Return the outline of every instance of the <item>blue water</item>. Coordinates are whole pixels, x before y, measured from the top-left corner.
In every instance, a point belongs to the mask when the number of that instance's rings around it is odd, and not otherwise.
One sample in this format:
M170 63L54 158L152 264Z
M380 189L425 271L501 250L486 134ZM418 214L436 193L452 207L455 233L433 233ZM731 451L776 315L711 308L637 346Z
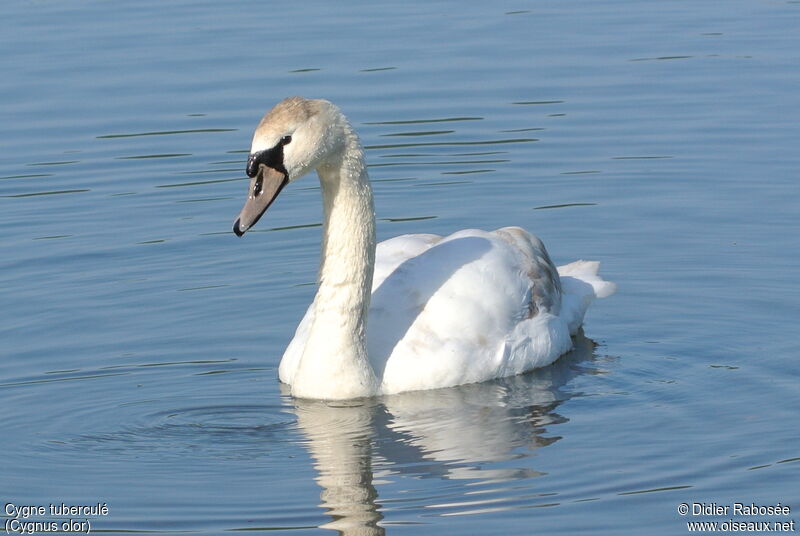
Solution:
M763 521L797 520L800 502L798 363L793 334L800 316L798 187L800 118L800 2L757 0L645 2L603 0L553 3L372 2L90 2L6 1L0 19L0 296L0 451L3 460L0 501L17 505L108 504L108 515L90 517L93 531L215 534L243 530L285 534L600 534L684 534L687 521L731 519L678 514L680 503L791 505L792 515L746 518ZM353 403L294 402L276 380L279 358L314 292L321 218L318 183L311 177L289 186L252 233L239 240L230 231L248 187L244 167L253 129L264 112L282 97L295 94L331 99L343 109L363 137L376 196L379 239L412 232L449 233L465 227L523 226L543 237L557 264L581 258L601 260L603 275L619 284L618 294L594 304L574 351L543 371L491 383Z

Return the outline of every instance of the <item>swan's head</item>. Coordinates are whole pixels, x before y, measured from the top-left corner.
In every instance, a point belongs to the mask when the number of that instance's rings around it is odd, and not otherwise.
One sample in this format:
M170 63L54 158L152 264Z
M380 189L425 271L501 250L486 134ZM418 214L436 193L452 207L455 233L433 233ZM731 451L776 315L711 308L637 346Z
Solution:
M307 99L299 97L290 97L282 101L265 114L255 131L247 163L246 172L250 180L247 200L232 229L240 237L256 223L286 185L323 165L335 155L342 152L343 137L339 131L346 123L338 109L328 101Z

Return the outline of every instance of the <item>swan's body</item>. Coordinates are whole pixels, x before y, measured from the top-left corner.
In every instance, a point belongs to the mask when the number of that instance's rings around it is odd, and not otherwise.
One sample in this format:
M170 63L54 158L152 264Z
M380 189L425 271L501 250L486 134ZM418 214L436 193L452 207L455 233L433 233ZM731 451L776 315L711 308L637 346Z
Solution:
M598 263L581 261L555 269L540 239L515 226L494 231L464 230L444 238L436 235L404 235L375 245L375 224L372 193L359 139L340 111L329 102L292 97L281 102L263 118L255 133L248 166L251 193L233 229L240 236L257 221L285 185L316 168L323 193L324 224L318 292L285 352L279 368L280 380L290 385L294 397L342 399L451 386L513 375L549 364L571 348L571 336L580 326L591 299L612 294L615 286L597 277Z

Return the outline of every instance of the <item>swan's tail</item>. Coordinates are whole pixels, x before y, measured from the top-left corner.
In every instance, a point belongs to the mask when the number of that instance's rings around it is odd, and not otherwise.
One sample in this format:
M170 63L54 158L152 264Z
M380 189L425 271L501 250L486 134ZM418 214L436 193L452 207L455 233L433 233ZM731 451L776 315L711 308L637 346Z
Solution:
M570 333L574 334L582 323L586 311L594 298L602 298L612 295L616 290L616 284L602 279L598 274L600 263L596 261L587 261L579 260L563 266L558 267L562 288L562 302L560 315L569 325Z
M602 298L612 295L616 290L616 284L602 279L598 274L600 265L599 261L589 261L579 260L563 266L558 267L558 271L561 278L574 278L589 284L592 288L594 297Z

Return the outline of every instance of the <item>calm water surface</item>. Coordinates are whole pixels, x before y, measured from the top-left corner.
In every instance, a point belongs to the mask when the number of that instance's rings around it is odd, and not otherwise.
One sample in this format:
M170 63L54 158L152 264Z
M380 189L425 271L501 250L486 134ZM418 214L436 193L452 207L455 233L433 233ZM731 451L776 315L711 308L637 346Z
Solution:
M93 531L215 534L241 530L293 534L617 534L684 534L687 520L729 520L678 515L679 503L789 504L791 516L747 518L779 522L800 517L798 354L792 335L800 318L798 192L800 121L800 5L797 1L545 2L502 3L418 2L397 4L306 2L64 2L7 0L0 19L0 137L0 450L3 462L0 497L5 505L108 504L109 515L90 518ZM252 130L266 109L289 94L328 98L339 104L363 136L375 189L379 236L520 225L542 236L559 264L580 258L601 260L605 276L619 284L619 293L594 305L574 351L549 368L503 381L353 403L297 402L283 392L276 378L280 355L314 293L321 217L318 183L312 177L291 185L252 233L239 240L229 231L247 190L244 167Z

